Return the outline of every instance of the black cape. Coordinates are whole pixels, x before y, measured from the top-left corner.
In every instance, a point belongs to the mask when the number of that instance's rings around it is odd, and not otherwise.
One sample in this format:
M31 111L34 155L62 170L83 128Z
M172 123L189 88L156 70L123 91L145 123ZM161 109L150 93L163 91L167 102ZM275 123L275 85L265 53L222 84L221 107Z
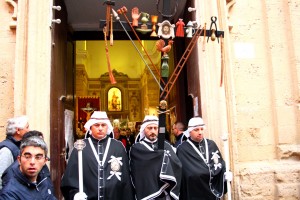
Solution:
M104 165L104 199L115 200L130 200L134 199L133 189L130 178L128 161L128 157L124 147L121 142L111 138L107 137L104 139L99 141L90 136L90 138L97 152L98 143L102 143L105 149L107 148L108 140L109 138L111 141L110 145ZM87 146L82 150L83 170L83 192L89 197L86 199L94 200L98 199L98 163L93 152L89 142L89 138L84 140ZM78 151L75 149L73 149L61 182L61 189L62 193L66 200L73 200L74 195L79 191L78 176ZM117 176L110 174L114 171L116 171L109 161L111 160L111 156L118 158L122 158L122 164L117 172L121 172L120 176L121 180L119 180Z
M224 161L217 146L214 141L207 139L207 141L209 152L208 165L204 161L188 141L183 142L177 149L177 154L182 163L182 179L180 195L180 199L185 200L215 200L221 198L226 191L226 186L224 176L226 170ZM220 157L218 160L219 166L215 167L215 164L212 158L213 152L217 152ZM190 138L188 140L191 141Z
M136 196L137 200L146 199L154 199L165 195L164 192L165 191L170 195L171 199L179 199L180 186L181 180L181 163L170 144L166 142L164 144L164 150L156 150L152 151L147 148L142 141L133 145L130 150L130 164L132 180L135 188Z

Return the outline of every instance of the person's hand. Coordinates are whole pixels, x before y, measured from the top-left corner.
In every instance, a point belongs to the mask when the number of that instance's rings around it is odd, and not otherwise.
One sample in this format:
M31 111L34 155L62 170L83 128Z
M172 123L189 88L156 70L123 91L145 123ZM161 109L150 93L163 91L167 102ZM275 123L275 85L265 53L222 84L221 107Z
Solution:
M233 173L230 171L228 171L224 173L224 177L226 181L232 181L233 177Z
M87 199L87 195L83 192L79 192L75 194L74 199L75 200L86 200Z
M132 21L133 19L132 24L134 26L138 26L138 20L141 14L140 12L139 14L139 9L136 7L135 6L132 10L131 16L132 14Z

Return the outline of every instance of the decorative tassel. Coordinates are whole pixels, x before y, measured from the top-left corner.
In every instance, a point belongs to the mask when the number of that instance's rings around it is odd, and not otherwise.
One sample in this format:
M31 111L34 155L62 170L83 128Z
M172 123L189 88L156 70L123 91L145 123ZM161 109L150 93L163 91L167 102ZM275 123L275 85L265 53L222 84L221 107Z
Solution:
M104 26L103 30L105 42L105 48L107 61L109 76L111 84L115 84L117 83L113 75L110 65L110 60L108 48L107 43L107 38L106 31L107 33L107 28L108 27Z

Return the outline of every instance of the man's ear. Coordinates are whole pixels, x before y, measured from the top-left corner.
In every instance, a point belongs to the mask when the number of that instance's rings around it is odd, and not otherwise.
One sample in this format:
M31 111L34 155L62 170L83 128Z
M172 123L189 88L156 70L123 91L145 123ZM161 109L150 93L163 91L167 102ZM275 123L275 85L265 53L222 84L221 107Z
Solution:
M46 155L44 164L46 164L47 161L49 161L49 159Z
M19 164L21 164L21 156L19 154L17 158Z

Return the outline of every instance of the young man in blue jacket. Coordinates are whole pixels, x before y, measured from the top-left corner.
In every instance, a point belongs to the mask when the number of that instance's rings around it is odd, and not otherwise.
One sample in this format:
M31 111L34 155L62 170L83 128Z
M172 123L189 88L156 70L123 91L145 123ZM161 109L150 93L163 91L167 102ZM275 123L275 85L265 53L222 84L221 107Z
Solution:
M14 168L16 168L20 165L16 157L16 161L6 169L3 173L1 178L2 180L2 187L4 187L14 175L15 171ZM39 177L43 179L44 177L48 177L47 180L48 181L50 186L51 186L51 191L54 195L55 193L52 181L50 175L50 171L47 165L44 165L39 174ZM44 139L43 137L43 133L39 131L33 130L30 131L24 134L22 140L24 140L30 137L36 136L42 138L40 139ZM49 161L49 158L48 159Z
M29 199L52 200L56 200L56 198L51 191L51 184L49 184L48 177L43 177L39 174L41 170L48 160L47 155L48 150L46 144L42 138L36 136L32 136L22 141L20 148L20 154L18 158L19 165L14 165L12 169L14 171L14 175L3 188L0 195L0 200L23 199Z

